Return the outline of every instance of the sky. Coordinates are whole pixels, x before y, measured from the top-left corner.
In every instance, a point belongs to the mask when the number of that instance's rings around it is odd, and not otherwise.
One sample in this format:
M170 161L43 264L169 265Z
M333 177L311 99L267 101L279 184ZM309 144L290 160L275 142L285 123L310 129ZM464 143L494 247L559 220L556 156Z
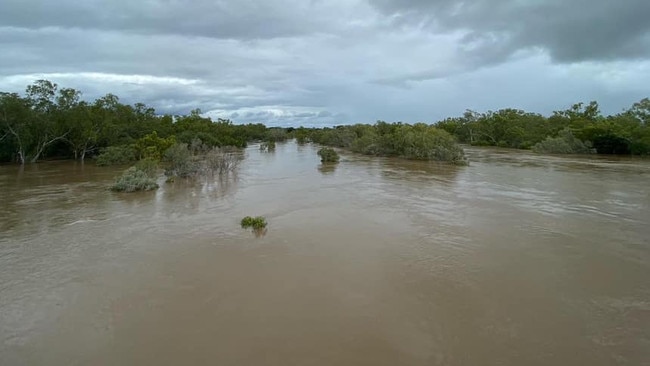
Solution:
M279 126L311 126L356 123L372 123L377 120L432 123L445 118L461 115L466 109L481 111L515 108L545 114L568 108L574 103L598 100L603 114L617 113L650 94L650 0L277 0L54 0L1 0L0 5L0 91L21 92L37 79L46 79L82 91L84 98L91 101L108 93L117 94L123 103L143 102L162 114L186 114L197 107L208 117L230 119L237 123L259 122Z

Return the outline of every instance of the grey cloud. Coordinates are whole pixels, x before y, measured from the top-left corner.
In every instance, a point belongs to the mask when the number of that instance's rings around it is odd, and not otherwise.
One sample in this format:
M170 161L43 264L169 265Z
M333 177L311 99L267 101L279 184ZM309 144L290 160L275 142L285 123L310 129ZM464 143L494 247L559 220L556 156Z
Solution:
M415 25L439 31L451 31L466 32L461 47L470 57L479 57L489 51L493 62L502 61L519 49L539 47L548 51L554 60L561 62L572 62L588 60L606 60L643 58L650 55L650 23L647 18L650 13L650 2L646 0L613 1L609 0L526 0L494 0L490 1L472 0L460 2L453 0L370 0L380 11L391 16L402 25Z
M88 100L110 92L119 95L125 103L145 102L161 113L184 114L196 108L213 117L233 119L236 123L261 122L271 125L329 125L382 120L431 121L462 113L466 108L487 109L520 105L544 112L550 104L560 109L563 104L599 98L604 109L617 111L646 95L650 63L646 57L647 27L635 20L628 6L637 0L616 7L578 0L585 10L580 12L556 0L502 0L489 2L465 1L461 7L450 1L436 2L372 0L341 0L296 2L291 0L199 1L185 2L165 0L135 1L62 1L8 0L0 2L0 91L21 91L35 79L45 78L83 91ZM530 74L529 84L539 84L538 90L518 84ZM612 18L633 27L613 28ZM630 57L639 54L640 60L615 61L610 59ZM635 11L642 15L649 6L638 3ZM549 62L549 54L556 60L572 60L566 63ZM615 35L629 35L617 44ZM611 42L619 45L615 53Z
M190 2L162 0L136 1L126 0L87 0L83 1L61 0L57 1L39 0L4 0L0 5L0 25L29 28L53 27L110 30L137 32L148 34L178 34L219 38L252 39L291 36L320 31L329 27L336 26L336 18L324 19L319 14L335 15L331 12L323 11L331 8L327 3L318 1L298 2L287 0L272 0L262 1L248 0L228 1L194 0Z

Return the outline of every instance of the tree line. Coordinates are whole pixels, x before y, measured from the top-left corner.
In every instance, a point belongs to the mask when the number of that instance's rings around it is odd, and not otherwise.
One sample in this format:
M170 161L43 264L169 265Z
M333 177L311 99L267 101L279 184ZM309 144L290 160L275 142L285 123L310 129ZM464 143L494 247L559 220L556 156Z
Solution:
M320 128L268 128L261 123L239 125L225 119L214 120L201 116L201 110L193 110L187 115L158 115L153 108L141 103L130 105L121 103L116 95L108 94L93 101L82 100L82 92L71 88L61 88L55 83L40 79L27 87L24 94L0 92L0 162L34 162L48 158L70 158L83 160L90 156L103 158L97 162L121 163L148 157L160 158L166 149L179 142L189 146L220 147L224 146L245 147L249 141L275 142L295 137L299 143L310 141L324 145L340 147L368 155L397 156L414 159L439 160L461 163L465 162L463 151L456 143L535 150L544 153L585 153L650 155L650 99L645 98L618 114L603 116L596 102L574 104L569 109L554 112L548 117L515 109L505 109L480 113L468 110L460 117L448 118L433 124L418 123L413 124L378 122L373 125L361 124Z
M219 119L215 121L201 116L200 109L193 110L190 114L177 116L156 114L154 108L138 103L131 105L121 103L116 95L108 94L91 102L82 100L82 92L71 88L61 88L55 83L45 80L40 80L28 86L24 94L0 92L0 162L34 162L47 158L71 158L83 160L87 157L98 155L109 147L132 146L140 156L145 152L136 149L145 148L148 140L172 138L177 142L190 144L199 140L206 146L228 146L245 147L248 141L262 139L268 135L268 129L262 124L235 125L229 120Z
M491 146L524 149L533 149L540 152L559 153L581 153L588 151L604 154L623 154L646 155L650 154L650 99L644 98L627 109L615 115L603 116L596 101L586 104L582 103L574 104L568 109L554 112L548 117L515 109L505 109L480 113L468 110L460 117L446 119L437 123L436 126L454 135L460 142L474 145Z

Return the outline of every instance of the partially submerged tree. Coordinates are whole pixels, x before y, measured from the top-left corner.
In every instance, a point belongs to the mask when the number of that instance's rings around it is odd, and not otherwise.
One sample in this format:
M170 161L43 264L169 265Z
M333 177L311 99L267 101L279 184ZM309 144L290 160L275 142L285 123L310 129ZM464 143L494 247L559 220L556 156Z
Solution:
M575 137L569 128L565 128L559 132L557 137L549 137L543 141L538 143L533 147L533 151L540 153L555 154L588 154L594 151L593 150L590 143L586 143Z
M317 153L323 163L334 163L339 162L340 158L338 154L334 149L330 148L320 148Z

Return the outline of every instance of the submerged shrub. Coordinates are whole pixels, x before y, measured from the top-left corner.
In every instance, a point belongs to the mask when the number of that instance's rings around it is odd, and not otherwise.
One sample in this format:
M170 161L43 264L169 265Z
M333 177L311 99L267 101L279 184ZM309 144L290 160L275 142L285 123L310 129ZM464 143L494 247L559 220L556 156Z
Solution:
M188 145L184 143L175 144L168 148L164 153L164 161L168 164L164 175L170 176L187 177L196 174L199 170L198 164L194 161L192 153L188 148Z
M135 164L135 168L140 171L142 171L148 176L152 178L156 178L158 175L158 161L155 160L150 158L146 158L139 161Z
M271 151L275 150L276 146L275 140L268 140L270 141L263 142L260 146L260 150L263 151Z
M335 128L326 128L312 133L311 137L314 142L324 145L351 149L352 151L368 155L385 156L395 156L408 159L446 161L458 165L468 165L463 149L457 143L454 137L444 130L422 123L412 125L400 123L388 123L379 121L374 125L367 125L339 126Z
M217 174L221 175L229 173L236 170L243 156L238 153L238 149L233 147L214 147L204 151L195 156L185 143L182 144L176 144L166 150L164 155L167 166L164 174L168 176L185 178L198 175Z
M147 191L156 189L159 187L155 178L150 176L144 171L133 166L127 169L116 181L110 188L114 191L120 192L124 192Z
M230 148L214 148L206 154L204 158L205 170L212 174L216 173L220 175L229 173L237 169L242 156L234 149Z
M413 125L404 125L398 126L392 134L391 133L393 153L397 155L408 159L421 160L447 161L459 165L467 165L467 160L464 154L464 150L457 144L453 136L443 130L422 123Z
M330 148L320 148L317 153L323 163L328 162L337 162L341 159L340 158L338 154L334 149Z
M127 164L136 160L136 152L134 148L130 146L111 146L104 149L101 154L97 156L96 160L96 164L100 166L118 165Z
M255 230L264 229L267 225L266 219L264 217L260 216L255 217L247 216L241 220L241 227L244 228L251 228Z
M557 137L549 137L533 146L533 151L538 153L555 154L585 154L592 153L593 150L589 142L584 142L575 137L569 128L565 128L559 132Z

